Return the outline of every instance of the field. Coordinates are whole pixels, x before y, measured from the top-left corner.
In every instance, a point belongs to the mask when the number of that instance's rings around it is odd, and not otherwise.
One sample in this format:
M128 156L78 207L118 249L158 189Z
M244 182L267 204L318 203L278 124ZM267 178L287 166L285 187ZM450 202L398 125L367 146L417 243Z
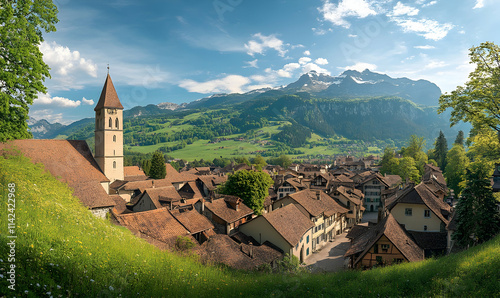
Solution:
M193 257L183 257L171 252L164 252L133 236L128 230L113 225L106 220L97 219L73 197L71 189L44 171L42 166L33 164L22 156L6 157L0 156L0 184L1 194L0 239L0 295L37 297L41 296L140 297L233 297L237 296L254 297L317 297L322 296L351 297L406 296L495 297L500 295L500 237L464 252L438 259L432 259L417 263L409 263L366 271L352 271L333 274L267 274L256 272L241 272L218 266L203 266ZM7 206L10 183L16 198L15 215L15 232L17 236L15 250L15 292L8 289L8 273L11 264L8 260Z

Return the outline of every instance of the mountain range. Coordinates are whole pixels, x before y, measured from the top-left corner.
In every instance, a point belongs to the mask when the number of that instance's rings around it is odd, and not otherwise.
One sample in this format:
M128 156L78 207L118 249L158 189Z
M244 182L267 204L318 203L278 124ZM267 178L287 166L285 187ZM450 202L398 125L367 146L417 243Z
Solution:
M192 112L224 108L234 110L237 114L227 121L243 132L256 123L264 123L262 119L271 120L290 120L328 138L336 134L349 138L362 140L373 139L407 139L412 133L434 139L440 130L453 134L464 127L449 128L449 114L437 115L437 106L441 90L435 84L425 80L413 80L406 78L392 78L387 75L365 70L361 72L353 70L348 70L336 77L311 71L302 75L298 80L286 86L254 90L246 93L218 94L180 105L172 103L161 103L157 105L138 106L123 112L125 119L140 117L155 117L159 115L174 115L180 111L184 114ZM44 120L31 122L30 127L35 138L47 138L64 137L83 130L88 132L92 132L93 118L86 118L66 126L57 123L51 124Z

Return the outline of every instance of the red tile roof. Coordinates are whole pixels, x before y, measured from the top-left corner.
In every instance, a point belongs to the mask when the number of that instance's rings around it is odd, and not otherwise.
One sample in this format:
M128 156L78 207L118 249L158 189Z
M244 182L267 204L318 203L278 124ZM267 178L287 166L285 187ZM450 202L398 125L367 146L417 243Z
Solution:
M339 186L336 190L337 191L348 199L353 203L356 205L361 205L362 201L362 200L364 196L360 190L349 188L343 186Z
M96 111L103 108L110 108L123 109L123 107L118 97L110 76L109 74L108 74L104 85L98 102L95 108L94 107L94 111Z
M250 245L243 243L237 243L230 237L226 235L218 234L213 236L207 241L201 245L197 251L200 256L201 261L205 263L222 263L235 269L246 270L253 270L264 264L269 264L273 261L279 259L282 255L282 253L273 247L270 243L266 242L261 245ZM253 257L249 257L250 253Z
M0 143L0 150L4 149L15 148L19 150L34 163L42 163L45 169L51 173L54 177L60 177L60 180L66 183L75 190L74 194L78 197L83 204L89 208L109 207L114 205L113 200L109 197L100 183L110 181L106 177L100 170L86 142L75 140L40 140L29 139L25 140L16 140L5 143Z
M196 234L214 228L213 224L204 216L199 213L195 210L180 212L178 210L174 210L170 213L192 234Z
M230 203L225 200L226 195L222 195L221 198L213 200L212 202L208 201L205 202L205 207L209 210L214 214L223 220L228 223L232 223L237 221L240 219L253 214L253 210L241 202L237 211L231 207Z
M319 191L318 192L307 189L299 192L293 193L287 196L291 198L305 209L311 216L315 217L320 215L324 213L328 213L327 216L330 216L336 213L346 213L349 211L341 206L331 197L323 192ZM317 198L319 193L319 199Z
M300 240L303 235L310 229L315 226L307 216L305 216L294 204L290 204L283 207L268 213L261 215L291 246L295 246Z
M137 166L128 166L124 167L124 175L125 177L130 176L145 176L145 174L143 170L142 170Z
M413 240L399 224L393 216L390 214L374 227L369 229L354 239L353 240L351 246L345 254L345 257L359 254L354 264L358 263L366 254L375 243L384 235L388 238L391 242L409 262L424 260L424 251Z
M137 212L126 214L116 215L118 222L122 225L126 227L134 233L138 233L146 235L162 242L166 243L171 247L175 246L175 241L178 236L187 236L191 237L194 243L198 243L189 234L188 230L175 219L167 209L162 208L153 210L141 212Z

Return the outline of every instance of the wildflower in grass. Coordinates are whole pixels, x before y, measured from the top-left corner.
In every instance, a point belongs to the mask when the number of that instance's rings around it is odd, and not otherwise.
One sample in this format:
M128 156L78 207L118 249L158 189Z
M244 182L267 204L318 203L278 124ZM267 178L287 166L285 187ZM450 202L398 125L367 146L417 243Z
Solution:
M27 290L25 290L24 293L27 294L30 292Z
M57 289L61 289L61 286L59 285L57 285Z
M109 286L109 290L112 291L114 291L114 288L111 286Z

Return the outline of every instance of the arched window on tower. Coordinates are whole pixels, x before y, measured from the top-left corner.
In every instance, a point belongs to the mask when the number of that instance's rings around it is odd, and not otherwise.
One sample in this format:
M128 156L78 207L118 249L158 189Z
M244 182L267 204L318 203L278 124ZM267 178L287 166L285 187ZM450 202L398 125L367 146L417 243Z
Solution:
M113 135L113 142L116 142L116 135Z
M109 118L109 127L112 128L112 120L113 119Z
M116 168L116 161L113 161L113 168L117 169Z
M116 129L119 129L119 120L117 117L115 123Z

